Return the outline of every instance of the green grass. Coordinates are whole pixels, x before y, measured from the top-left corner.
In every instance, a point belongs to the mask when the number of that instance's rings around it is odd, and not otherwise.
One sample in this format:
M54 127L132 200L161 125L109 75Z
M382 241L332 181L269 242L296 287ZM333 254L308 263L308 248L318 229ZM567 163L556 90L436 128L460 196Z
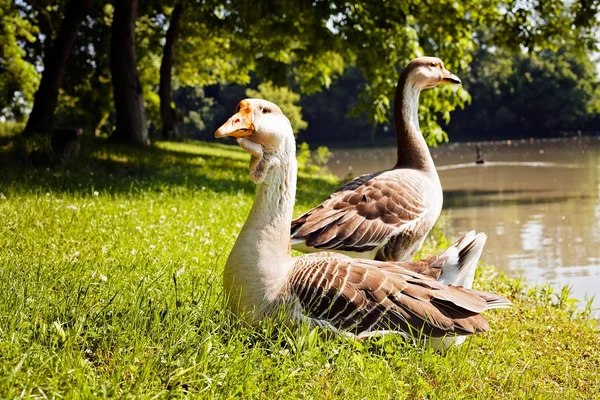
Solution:
M221 272L228 253L249 210L255 190L247 175L248 156L235 146L194 143L160 143L148 150L92 145L71 168L34 169L26 163L0 157L0 271L0 398L117 397L161 398L196 397L299 398L506 398L599 398L600 340L596 322L575 311L566 293L554 294L549 287L526 288L520 281L496 274L494 268L484 267L476 283L477 287L499 292L514 300L514 309L487 312L493 331L471 338L464 346L442 353L412 348L398 338L375 339L358 343L345 338L326 339L313 330L289 331L273 320L252 331L222 309ZM300 176L297 214L320 201L337 186L335 179ZM425 254L444 246L443 239L427 241Z

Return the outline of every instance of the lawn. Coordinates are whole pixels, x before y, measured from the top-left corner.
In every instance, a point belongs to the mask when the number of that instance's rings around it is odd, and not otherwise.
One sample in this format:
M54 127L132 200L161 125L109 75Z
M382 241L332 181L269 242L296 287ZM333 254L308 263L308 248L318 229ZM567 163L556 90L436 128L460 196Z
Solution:
M567 291L555 294L550 287L527 288L521 281L496 273L494 267L482 266L475 287L496 291L512 299L513 309L486 312L493 331L470 338L464 346L442 353L409 347L399 338L374 339L358 343L345 338L327 339L317 331L281 329L277 321L268 321L255 330L248 329L222 309L221 270L253 200L254 187L247 174L248 156L236 146L201 143L160 143L147 150L91 144L73 167L35 168L0 153L0 398L95 398L104 397L169 398L188 397L211 398L409 398L515 398L600 398L600 335L597 322L577 310ZM334 178L300 175L296 215L319 202L338 185ZM438 229L422 251L427 254L445 247L446 243Z

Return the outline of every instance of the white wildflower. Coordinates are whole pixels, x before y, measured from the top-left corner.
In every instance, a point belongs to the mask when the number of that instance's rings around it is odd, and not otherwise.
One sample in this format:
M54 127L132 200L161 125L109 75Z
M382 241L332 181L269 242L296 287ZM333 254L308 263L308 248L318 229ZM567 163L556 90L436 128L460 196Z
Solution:
M93 194L95 196L99 196L99 192L98 191L94 191Z
M70 210L73 210L74 211L78 209L76 206L71 204L72 205L68 205L66 208Z

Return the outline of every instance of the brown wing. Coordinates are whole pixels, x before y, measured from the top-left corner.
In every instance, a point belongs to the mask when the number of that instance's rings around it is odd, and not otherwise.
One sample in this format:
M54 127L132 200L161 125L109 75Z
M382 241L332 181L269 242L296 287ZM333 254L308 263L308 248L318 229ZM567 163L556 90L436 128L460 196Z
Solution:
M439 255L437 256L433 256L423 259L416 261L410 261L394 262L393 266L394 265L399 266L411 272L427 276L437 280L439 279L443 271L443 267L446 262L448 257L444 255ZM385 269L387 267L381 267Z
M292 238L304 240L306 246L321 249L340 250L361 252L368 251L386 244L394 236L404 232L411 233L420 228L418 223L428 212L423 186L415 176L403 170L390 170L360 177L346 184L335 192L321 204L293 221L291 227Z
M318 325L326 325L359 336L367 336L371 333L381 331L393 331L416 337L422 334L431 337L441 337L445 335L467 335L488 330L488 324L480 314L488 308L488 303L504 298L487 293L483 294L458 287L447 286L430 278L408 270L396 264L365 260L354 260L343 257L330 257L320 258L316 255L299 258L290 277L289 285L292 299L299 302L304 317Z

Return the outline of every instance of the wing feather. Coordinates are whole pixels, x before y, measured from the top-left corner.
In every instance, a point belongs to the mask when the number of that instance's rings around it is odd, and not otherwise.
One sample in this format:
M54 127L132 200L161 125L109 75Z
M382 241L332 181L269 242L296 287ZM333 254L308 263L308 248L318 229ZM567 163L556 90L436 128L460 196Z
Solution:
M431 337L441 337L445 335L467 335L488 330L489 326L480 313L486 310L488 301L497 301L499 296L446 285L431 278L402 267L399 263L392 263L331 257L321 258L314 256L299 257L289 278L289 291L291 299L299 303L305 318L346 331L358 337L377 331L390 331L412 336L425 335Z
M361 252L369 251L384 246L395 236L409 235L411 240L396 240L392 243L408 248L428 232L431 227L424 222L429 211L429 203L423 195L425 186L414 175L416 171L398 170L389 170L359 177L343 186L318 206L296 219L292 223L291 231L293 239L302 239L308 248ZM387 251L384 256L398 256L397 252Z

